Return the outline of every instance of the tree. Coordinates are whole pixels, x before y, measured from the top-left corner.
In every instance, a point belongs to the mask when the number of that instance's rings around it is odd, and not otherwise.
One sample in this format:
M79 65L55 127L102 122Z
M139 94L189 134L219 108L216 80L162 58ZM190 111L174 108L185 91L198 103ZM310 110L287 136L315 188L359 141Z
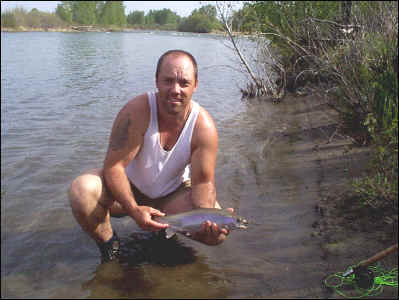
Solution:
M246 32L250 33L258 31L259 23L258 17L255 10L250 4L251 3L244 3L244 6L239 10L233 13L232 28L234 31L241 32Z
M8 11L1 13L1 26L8 27L16 27L16 19L13 13Z
M96 24L96 2L94 1L73 1L72 10L72 20L77 23L85 25L91 25Z
M150 10L145 17L145 24L147 25L151 25L155 24L155 12L154 10Z
M156 23L160 25L165 25L167 23L168 13L169 10L167 9L162 9L164 10L159 10L155 12L154 18L155 22Z
M41 14L38 9L34 8L27 14L26 18L26 22L29 27L36 28L41 27Z
M178 19L178 18L177 14L173 12L169 9L161 9L163 10L154 11L154 19L155 23L161 25L172 24L176 24Z
M188 17L189 18L183 20L181 24L179 26L179 31L187 32L208 33L212 31L212 24L209 19L205 16L199 14L195 14Z
M212 21L216 20L217 14L217 12L216 7L210 4L208 5L206 5L199 8L198 11L199 14L202 15L206 16Z
M95 1L96 3L96 15L97 25L100 22L102 13L103 13L106 1Z
M144 11L132 11L127 17L127 23L131 25L144 25L145 21L145 15Z
M189 32L208 33L215 29L219 27L219 23L216 17L217 14L216 7L211 5L207 5L198 9L194 9L190 16L182 21L179 27L179 31Z
M127 22L126 23L126 18L123 3L123 1L106 1L102 11L100 19L100 23L103 25L112 25L125 26Z
M72 11L73 5L73 1L62 1L62 3L57 5L56 11L56 15L62 20L68 23L72 23L72 15L73 15Z

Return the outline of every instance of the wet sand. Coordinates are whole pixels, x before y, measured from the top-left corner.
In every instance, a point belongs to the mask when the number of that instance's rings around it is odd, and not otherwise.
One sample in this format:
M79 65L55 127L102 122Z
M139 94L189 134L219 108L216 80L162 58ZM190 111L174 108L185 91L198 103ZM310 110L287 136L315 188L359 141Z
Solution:
M314 204L314 209L319 218L311 225L314 229L311 236L318 241L322 251L322 258L326 261L325 270L326 276L338 272L344 272L349 266L353 266L396 243L398 238L397 223L397 216L387 213L378 214L370 208L361 205L358 198L350 191L349 180L365 174L370 158L370 151L368 147L355 145L350 137L343 135L337 127L338 114L325 103L317 103L315 97L322 100L322 96L317 94L304 97L287 98L286 102L295 101L298 109L291 113L303 121L300 130L282 133L279 138L294 141L295 148L290 155L293 163L297 164L297 169L303 178L310 178L309 173L317 173L316 182L317 198ZM398 266L397 251L380 260L380 267L387 271L389 271ZM311 296L313 292L305 289L286 293L276 294L272 297L285 297ZM398 294L397 289L385 286L383 292L376 297L391 298L397 298ZM341 297L334 293L328 293L327 298ZM315 167L306 168L313 162Z

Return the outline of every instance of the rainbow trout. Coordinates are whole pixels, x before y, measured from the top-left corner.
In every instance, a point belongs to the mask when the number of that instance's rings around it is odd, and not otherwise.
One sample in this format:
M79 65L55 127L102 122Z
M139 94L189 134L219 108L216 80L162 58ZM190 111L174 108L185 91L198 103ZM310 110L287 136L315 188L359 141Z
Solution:
M187 212L154 218L157 222L170 225L166 230L166 239L172 237L175 233L179 233L189 235L200 230L202 224L208 220L216 224L220 227L224 227L230 230L238 228L242 229L246 229L248 224L247 220L225 209L207 208L202 208L196 209Z

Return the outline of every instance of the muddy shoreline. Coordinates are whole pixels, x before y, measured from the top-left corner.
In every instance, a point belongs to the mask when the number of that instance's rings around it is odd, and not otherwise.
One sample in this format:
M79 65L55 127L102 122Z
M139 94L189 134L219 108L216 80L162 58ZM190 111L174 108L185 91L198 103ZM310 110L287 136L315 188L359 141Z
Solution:
M318 219L312 224L313 230L312 235L313 239L317 240L322 250L322 257L327 263L326 275L338 272L343 272L349 267L355 265L381 251L397 243L398 229L398 216L383 212L378 213L370 208L361 205L356 195L350 190L349 183L351 179L359 177L366 172L368 163L370 159L370 148L363 146L354 145L351 138L342 134L338 127L338 115L327 103L320 100L324 98L320 92L316 92L309 95L301 97L291 95L285 98L285 102L296 101L295 105L304 108L292 113L305 120L301 130L281 133L278 139L301 140L300 144L296 147L294 156L304 167L306 160L311 161L319 167L312 171L317 172L318 198L313 206ZM380 261L381 266L386 272L398 266L397 252L386 257ZM387 287L379 297L396 298L398 294L395 288Z

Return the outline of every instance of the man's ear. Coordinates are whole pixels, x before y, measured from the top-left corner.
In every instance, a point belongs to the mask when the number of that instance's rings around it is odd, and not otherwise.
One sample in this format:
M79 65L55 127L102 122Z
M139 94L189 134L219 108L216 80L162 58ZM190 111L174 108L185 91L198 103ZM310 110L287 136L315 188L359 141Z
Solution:
M155 79L156 88L159 89L158 86L158 79L156 76Z

